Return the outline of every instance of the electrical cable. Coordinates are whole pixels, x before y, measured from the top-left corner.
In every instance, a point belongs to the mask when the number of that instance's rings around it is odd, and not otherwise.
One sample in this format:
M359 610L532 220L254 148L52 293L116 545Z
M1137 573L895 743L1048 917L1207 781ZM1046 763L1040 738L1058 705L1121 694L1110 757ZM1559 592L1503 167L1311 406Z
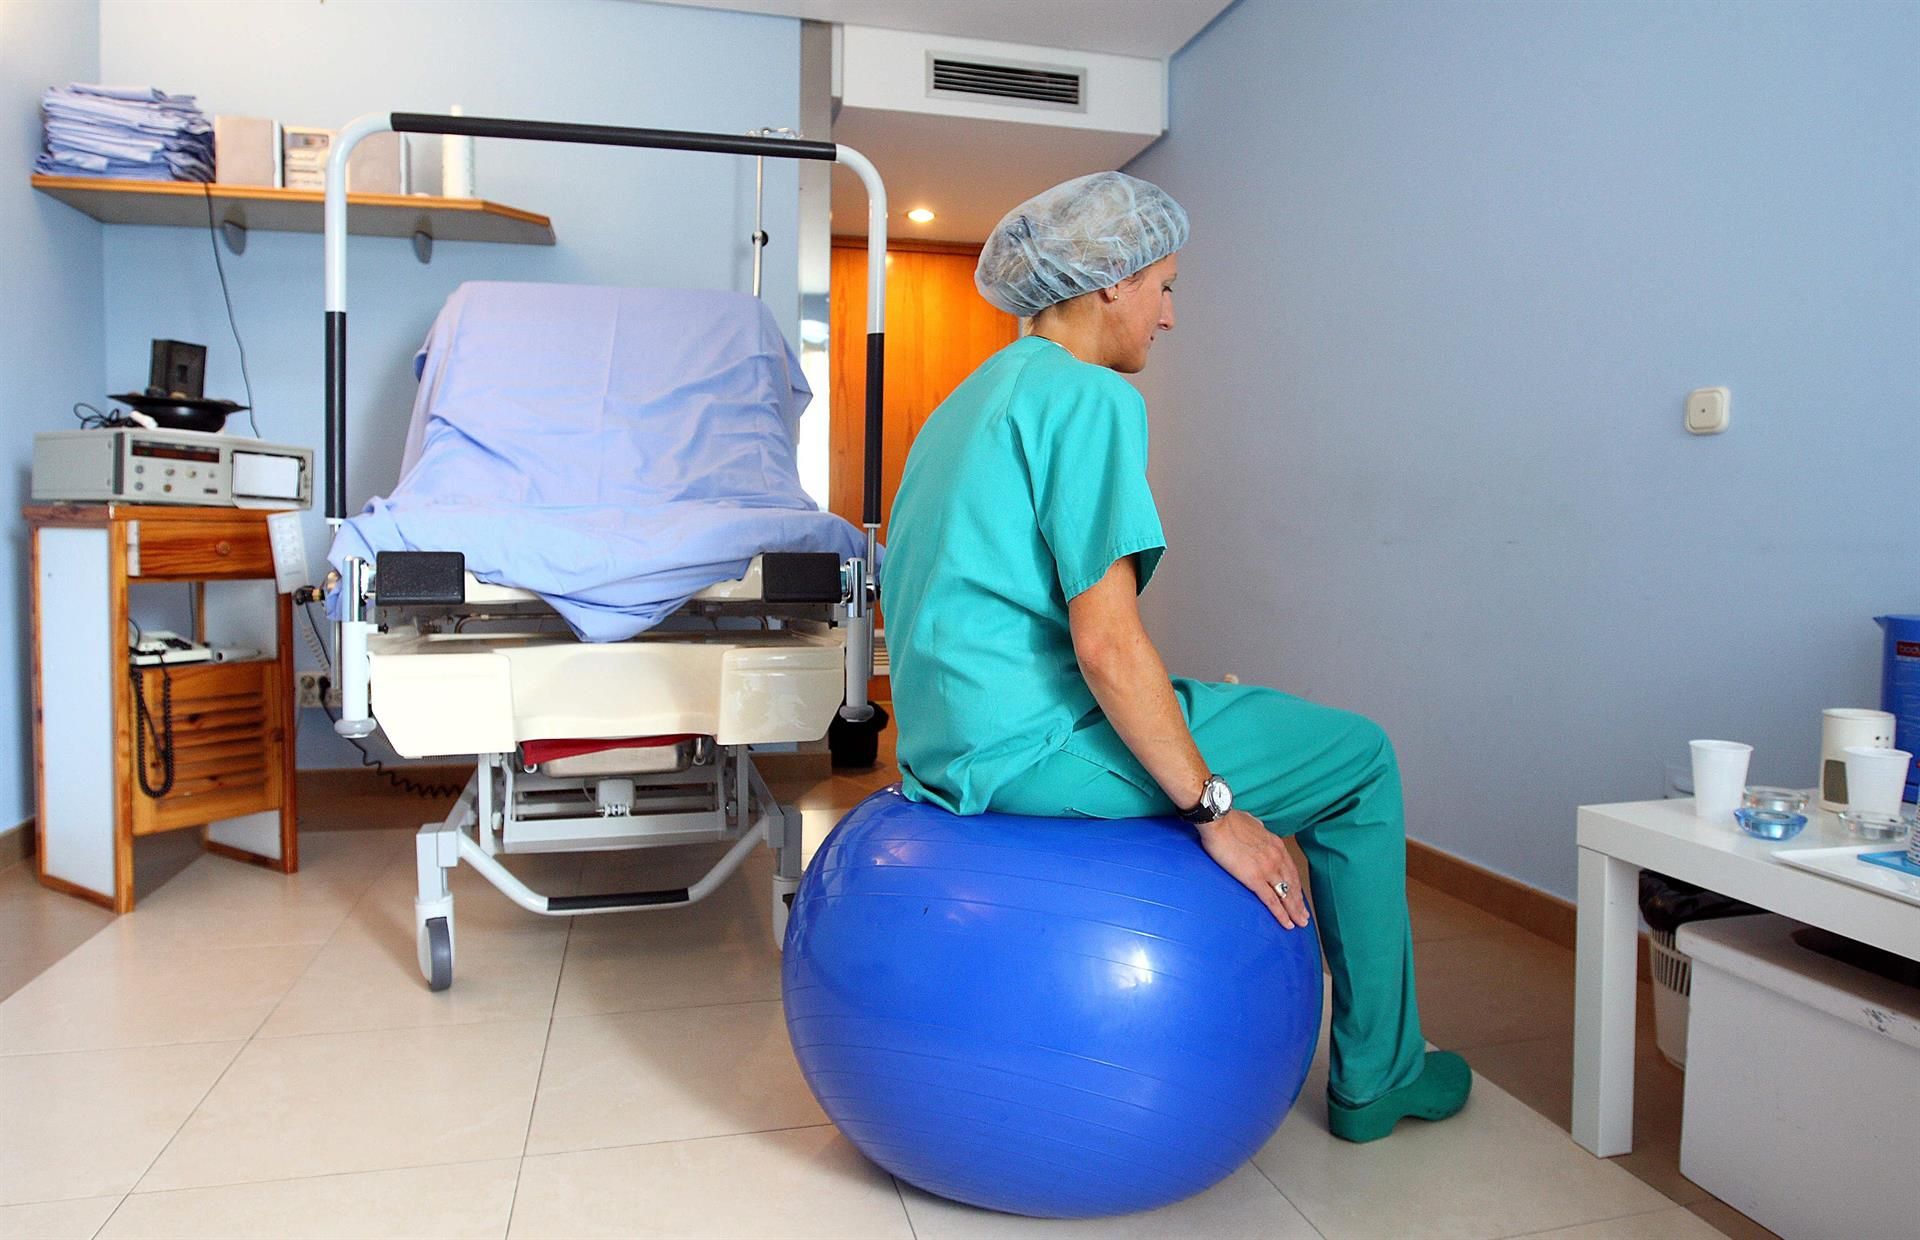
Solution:
M71 410L83 429L102 429L132 424L121 409L108 413L87 402L81 401L74 404ZM90 411L87 415L80 412L84 409Z
M175 785L175 754L170 672L163 656L157 665L162 683L161 725L156 726L146 700L142 665L128 660L137 715L135 724L136 744L136 771L140 788L149 797L157 800L167 795ZM149 780L147 759L147 740L150 733L162 767L162 781L156 789ZM143 631L137 621L129 617L129 623L134 631L134 646L136 650L143 637Z
M440 784L413 780L388 769L383 761L374 757L356 738L344 737L359 752L362 766L374 770L383 776L397 790L428 799L442 799L457 796L464 791L465 784ZM331 721L337 724L338 718L331 708L323 705L322 709Z
M304 631L302 635L307 637L310 648L326 671L332 672L332 657L328 646L310 609L313 604L309 601L302 604L301 609L307 620L311 633L309 637Z
M261 437L254 409L254 399L245 351L238 329L227 279L221 255L210 182L201 182L205 199L210 241L230 328L238 353L247 400L248 419L255 438Z
M440 784L413 780L388 769L383 761L374 757L356 738L344 737L359 752L362 766L374 770L383 776L396 790L428 799L441 799L459 795L464 789L464 784ZM332 671L331 661L309 603L301 607L313 632L316 652L320 654L328 672ZM324 701L331 686L330 676L323 678L321 685L322 709L331 722L338 723L338 717Z

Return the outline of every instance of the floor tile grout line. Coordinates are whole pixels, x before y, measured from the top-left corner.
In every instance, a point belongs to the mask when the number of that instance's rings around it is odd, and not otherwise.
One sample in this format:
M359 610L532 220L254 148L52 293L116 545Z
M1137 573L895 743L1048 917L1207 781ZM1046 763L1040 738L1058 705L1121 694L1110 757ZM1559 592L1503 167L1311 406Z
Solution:
M114 1216L132 1194L130 1192L122 1195L98 1226L90 1233L89 1240L96 1240L104 1232Z
M1545 1236L1574 1227L1587 1227L1629 1219L1650 1217L1654 1215L1669 1213L1675 1210L1688 1211L1688 1207L1670 1200L1668 1205L1648 1210L1637 1210L1622 1214L1558 1224L1526 1231L1501 1233L1489 1240L1527 1240L1531 1237Z
M113 1209L92 1235L96 1239L108 1227L119 1211L134 1196L162 1196L181 1193L197 1192L343 1178L351 1176L388 1174L398 1172L481 1165L509 1160L511 1156L499 1158L465 1159L452 1161L346 1171L325 1172L314 1175L280 1177L272 1179L231 1181L204 1185L186 1185L173 1188L149 1190L145 1192L130 1190L121 1196ZM82 1197L57 1199L63 1201L91 1199ZM516 1170L516 1193L518 1182L518 1170ZM93 1194L97 1197L111 1194Z
M228 1180L202 1184L181 1185L176 1187L129 1191L124 1197L163 1196L173 1194L345 1178L355 1176L377 1175L518 1161L515 1155L504 1154L492 1157L461 1158L421 1163L318 1172L311 1174L284 1175L255 1179ZM107 1196L112 1194L96 1194L93 1196Z
M252 1040L253 1033L203 1038L185 1038L166 1041L136 1042L110 1045L43 1050L0 1051L0 1060L6 1060L45 1056L113 1053L125 1051L156 1050L175 1047L217 1045Z
M134 1179L128 1191L110 1214L106 1222L102 1224L102 1230L110 1223L112 1219L124 1205L127 1198L133 1195L140 1185L158 1164L194 1117L205 1104L207 1100L244 1055L248 1047L254 1044L257 1039L258 1029L264 1025L264 1018L260 1025L255 1027L255 1032L239 1042L237 1049L192 1107L188 1111L154 1156ZM331 941L332 935L338 931L338 922L321 945L323 949L325 941ZM360 902L357 898L349 907L349 911ZM342 915L341 923L346 920L346 914ZM319 953L316 949L315 960Z
M100 1199L117 1195L111 1190L101 1192L83 1193L71 1196L62 1196L51 1198L0 1202L0 1210L36 1206L45 1206Z
M252 1037L240 1042L234 1053L192 1107L188 1108L180 1122L148 1163L134 1179L127 1192L108 1219L109 1224L125 1203L126 1198L132 1196L139 1186L152 1171L219 1085L238 1062L252 1042Z
M434 1031L448 1032L480 1028L494 1025L534 1023L544 1019L538 1012L522 1015L473 1020L414 1024L380 1025L354 1028L323 1029L284 1034L256 1035L249 1041L277 1044L289 1043L305 1039L328 1037L344 1037ZM234 1039L216 1039L212 1041L230 1041Z
M526 1154L525 1158L552 1158L617 1150L652 1148L657 1146L726 1140L744 1137L835 1128L829 1120L825 1123L782 1126L738 1132L714 1133L688 1137L673 1137L649 1141L631 1141L610 1145L599 1145Z
M100 935L113 928L117 921L117 917L100 925L93 932L73 945L57 959L48 962L12 990L0 995L0 1005L4 1003L33 983L37 981L49 971L76 953Z
M783 997L776 998L728 1000L661 1007L560 1014L556 1012L555 1019L564 1020L594 1019L621 1016L635 1016L706 1010L717 1008L758 1006L783 1004Z
M517 1205L518 1190L524 1177L525 1164L531 1139L531 1134L538 1108L546 1060L550 1052L556 1016L554 1010L565 974L567 958L578 919L570 916L566 922L566 934L560 957L560 967L556 970L547 1015L547 1032L543 1040L542 1049L522 1140L522 1146L507 1214L505 1235L510 1234Z
M368 899L379 882L380 875L376 873L367 886L348 906L339 922L335 924L300 974L281 996L272 1009L249 1037L250 1041L258 1035L285 1004L289 996L311 973L326 950L334 941L362 904Z
M1293 1201L1284 1188L1257 1162L1257 1158L1250 1158L1247 1165L1252 1166L1307 1224L1314 1233L1326 1240L1326 1234L1298 1203Z
M912 1240L918 1240L917 1229L914 1225L910 1209L905 1201L905 1187L899 1177L887 1172L889 1178L895 1188L896 1198L899 1202Z

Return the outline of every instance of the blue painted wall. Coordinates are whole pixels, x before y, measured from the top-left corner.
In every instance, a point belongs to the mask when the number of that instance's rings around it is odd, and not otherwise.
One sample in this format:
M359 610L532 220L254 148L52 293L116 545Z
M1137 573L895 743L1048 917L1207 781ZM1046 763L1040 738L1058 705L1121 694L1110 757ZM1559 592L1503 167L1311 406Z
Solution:
M1176 671L1260 681L1376 716L1396 739L1406 772L1411 835L1556 894L1573 894L1575 805L1660 796L1664 763L1683 762L1691 736L1752 741L1756 781L1812 784L1821 707L1877 703L1878 612L1920 610L1920 458L1913 449L1920 357L1920 8L1910 3L1294 3L1242 0L1173 61L1170 134L1131 166L1180 197L1194 219L1178 290L1178 326L1143 377L1155 433L1153 474L1172 544L1146 608ZM1684 394L1710 384L1733 389L1731 431L1697 439L1682 432Z
M725 132L799 124L799 29L797 21L611 0L413 0L235 4L218 0L102 0L102 77L197 94L205 112L272 116L286 123L337 126L364 112L464 108L467 113ZM480 196L552 216L558 248L440 243L429 266L418 265L404 239L359 238L349 248L351 500L354 507L393 486L414 389L410 360L445 297L462 281L477 278L749 289L754 171L751 161L724 157L480 141L475 158ZM255 233L243 257L224 256L264 438L318 446L322 432L322 274L319 236ZM106 231L106 382L143 384L150 338L174 337L208 344L208 392L239 398L242 382L206 232L120 226ZM768 166L766 297L792 338L797 327L795 176L791 166ZM310 766L355 760L313 713L303 722L301 762ZM318 569L326 540L318 512L308 521L309 557ZM429 190L437 188L437 150L414 161Z
M30 189L27 178L41 142L38 100L45 87L99 76L99 10L90 3L59 4L0 0L0 181L0 237L6 238L0 266L0 413L9 429L0 446L0 510L15 515L28 500L33 433L74 426L69 410L76 400L98 400L102 382L102 228L96 222ZM0 831L33 814L30 654L31 631L27 542L24 529L14 516L0 548L0 579L6 582L0 620L0 728Z

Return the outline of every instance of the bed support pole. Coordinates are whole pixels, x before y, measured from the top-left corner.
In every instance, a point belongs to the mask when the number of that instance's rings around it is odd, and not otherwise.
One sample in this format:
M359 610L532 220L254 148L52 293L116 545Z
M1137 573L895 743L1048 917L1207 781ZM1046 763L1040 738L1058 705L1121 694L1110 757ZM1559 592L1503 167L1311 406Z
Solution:
M850 148L838 147L836 160L858 174L868 192L868 223L867 371L866 375L862 520L866 534L865 555L849 592L848 613L849 624L846 698L840 714L847 722L864 722L874 715L868 699L868 686L873 673L873 602L878 590L884 403L884 337L886 302L886 260L888 207L884 185L870 161Z
M347 516L346 357L346 167L354 146L370 135L387 131L715 153L768 158L816 160L843 164L861 178L869 197L867 382L863 506L865 557L856 560L846 610L848 622L847 692L841 715L852 723L872 718L866 690L872 674L873 596L877 593L882 453L887 211L885 188L873 164L857 151L834 143L761 134L733 135L480 117L393 113L362 116L342 129L332 147L326 171L323 222L325 266L325 451L327 523L335 533ZM335 730L352 737L371 733L365 639L372 627L368 587L364 567L342 583L341 613L334 640L334 665L341 680L344 706Z

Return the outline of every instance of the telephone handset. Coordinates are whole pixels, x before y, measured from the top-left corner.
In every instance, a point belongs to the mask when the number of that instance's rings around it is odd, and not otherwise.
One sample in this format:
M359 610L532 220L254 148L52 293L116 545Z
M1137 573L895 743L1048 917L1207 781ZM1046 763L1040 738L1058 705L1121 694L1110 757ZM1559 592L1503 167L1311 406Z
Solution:
M168 794L175 784L173 720L169 667L176 664L206 662L213 657L212 649L165 630L142 631L136 628L129 650L129 669L136 708L136 771L141 790L149 797L157 799ZM156 723L146 700L144 669L158 667L162 684L160 720ZM149 735L162 768L162 779L156 788L148 778L147 753Z
M169 665L210 661L214 656L213 651L206 645L189 641L172 632L164 630L140 631L130 649L131 662L137 666Z

